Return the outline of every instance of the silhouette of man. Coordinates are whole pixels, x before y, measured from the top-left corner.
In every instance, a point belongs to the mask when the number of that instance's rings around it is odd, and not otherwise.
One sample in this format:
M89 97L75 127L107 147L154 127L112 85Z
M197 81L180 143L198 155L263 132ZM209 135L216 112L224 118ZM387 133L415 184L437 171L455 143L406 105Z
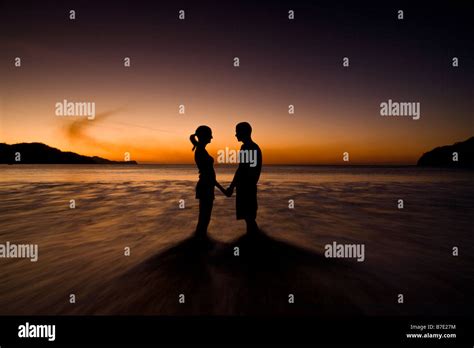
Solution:
M262 165L262 154L260 148L251 138L252 129L250 124L246 122L242 122L236 125L236 136L237 140L243 143L239 153L239 165L231 184L226 191L226 195L230 197L233 193L235 187L236 189L236 216L237 220L245 219L248 234L254 234L259 231L256 221L256 216L258 207L257 200L257 184L260 176Z

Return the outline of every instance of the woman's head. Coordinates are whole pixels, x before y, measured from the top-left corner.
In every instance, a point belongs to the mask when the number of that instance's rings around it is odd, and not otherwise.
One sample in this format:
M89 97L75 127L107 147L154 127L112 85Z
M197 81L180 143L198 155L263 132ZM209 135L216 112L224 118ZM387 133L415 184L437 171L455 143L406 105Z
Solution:
M193 152L197 145L205 146L211 142L212 136L212 131L210 127L204 125L200 125L196 130L195 133L190 136L190 139L193 145L194 145L193 150ZM196 139L197 136L197 141Z

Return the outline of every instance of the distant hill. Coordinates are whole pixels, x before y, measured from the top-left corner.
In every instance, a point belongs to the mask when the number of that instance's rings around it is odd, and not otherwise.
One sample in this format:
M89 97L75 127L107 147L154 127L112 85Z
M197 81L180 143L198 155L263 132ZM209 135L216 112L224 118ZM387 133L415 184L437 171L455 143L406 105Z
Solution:
M424 153L418 161L417 165L420 166L445 167L454 168L463 168L474 169L474 136L465 141L456 143L452 145L448 145L436 148L428 152ZM453 154L455 151L458 155L458 161L453 161Z
M92 157L80 155L73 152L64 152L60 150L41 143L21 143L9 145L10 144L0 143L0 163L3 164L137 164L137 161L112 161L96 156ZM21 161L15 161L16 155L18 152L21 157Z

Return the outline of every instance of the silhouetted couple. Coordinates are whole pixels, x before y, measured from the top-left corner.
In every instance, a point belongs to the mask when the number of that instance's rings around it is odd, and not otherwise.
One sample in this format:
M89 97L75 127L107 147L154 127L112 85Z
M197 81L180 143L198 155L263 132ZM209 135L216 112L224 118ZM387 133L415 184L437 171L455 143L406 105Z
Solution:
M230 198L236 188L236 214L237 220L246 220L247 234L255 234L259 231L256 221L256 216L258 207L257 200L257 184L260 176L262 164L262 154L260 148L251 138L252 129L250 123L243 122L236 125L236 139L244 144L240 148L238 168L229 187L225 189L217 182L214 167L214 159L210 156L206 150L206 145L210 143L212 138L212 130L207 126L202 125L198 127L195 133L190 136L190 140L194 146L192 151L195 151L195 161L199 170L199 180L196 186L196 198L199 199L199 216L196 231L196 237L201 238L207 237L207 229L210 222L214 198L214 187L219 188L222 193ZM252 154L256 154L256 163L248 160L250 156L240 156L240 153Z

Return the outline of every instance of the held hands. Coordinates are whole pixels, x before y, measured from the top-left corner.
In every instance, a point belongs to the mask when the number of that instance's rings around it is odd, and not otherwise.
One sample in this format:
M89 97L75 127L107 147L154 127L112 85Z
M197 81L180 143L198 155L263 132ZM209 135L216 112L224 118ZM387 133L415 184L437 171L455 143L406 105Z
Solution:
M233 193L234 189L234 187L230 186L225 190L224 194L228 197L231 197Z
M228 197L231 197L233 193L234 189L235 188L231 185L226 189L225 189L217 182L216 181L216 185L223 194Z
M234 185L232 184L226 189L224 189L216 180L215 184L224 195L228 197L231 197L233 193L234 189Z

